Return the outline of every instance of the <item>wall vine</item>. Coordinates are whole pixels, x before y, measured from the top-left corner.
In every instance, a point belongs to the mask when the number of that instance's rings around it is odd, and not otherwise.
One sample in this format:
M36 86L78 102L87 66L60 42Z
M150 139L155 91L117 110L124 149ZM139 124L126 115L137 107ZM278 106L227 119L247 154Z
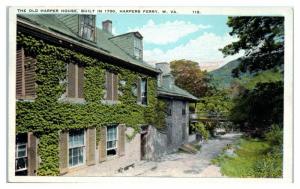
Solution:
M17 101L16 106L16 129L17 133L33 132L38 133L40 143L38 152L41 160L37 173L40 175L59 175L58 131L64 130L95 127L98 132L101 126L111 123L123 123L135 129L139 129L139 125L144 124L151 124L160 127L164 127L164 102L156 99L156 78L102 62L101 60L61 47L49 44L30 36L23 34L19 32L17 36L17 45L25 49L25 53L37 59L36 72L37 96L34 102ZM62 102L58 100L65 93L66 87L66 64L71 62L85 66L84 73L84 89L85 103L81 104ZM119 103L113 105L109 105L101 103L104 94L105 72L105 68L118 73L121 84L119 84ZM132 85L136 82L138 77L143 77L148 79L148 106L141 106L136 103L136 98L132 92ZM99 142L99 131L95 139Z

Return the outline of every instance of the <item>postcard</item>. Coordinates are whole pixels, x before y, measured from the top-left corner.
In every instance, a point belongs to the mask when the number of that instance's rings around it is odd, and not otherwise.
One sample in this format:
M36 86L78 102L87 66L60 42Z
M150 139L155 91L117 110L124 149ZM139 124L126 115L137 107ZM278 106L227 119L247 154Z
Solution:
M205 179L250 178L255 181L259 178L268 178L275 182L291 182L293 178L293 47L293 9L284 7L266 7L260 8L234 7L9 7L9 107L8 182L72 182L91 181L101 177L156 177Z

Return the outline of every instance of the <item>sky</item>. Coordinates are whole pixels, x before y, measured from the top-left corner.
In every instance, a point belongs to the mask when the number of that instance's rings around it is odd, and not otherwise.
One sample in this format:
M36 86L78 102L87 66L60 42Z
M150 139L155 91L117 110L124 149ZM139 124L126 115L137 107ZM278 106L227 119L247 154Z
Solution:
M144 61L153 64L160 62L169 62L173 60L178 60L183 59L195 61L204 69L214 69L223 65L230 61L242 56L240 54L224 58L219 49L239 39L228 34L232 30L226 24L227 20L227 16L209 15L165 15L154 14L156 15L147 14L143 15L139 14L97 14L97 27L102 28L102 21L109 19L112 21L112 31L114 35L117 35L133 31L137 31L141 33L143 37L144 57Z

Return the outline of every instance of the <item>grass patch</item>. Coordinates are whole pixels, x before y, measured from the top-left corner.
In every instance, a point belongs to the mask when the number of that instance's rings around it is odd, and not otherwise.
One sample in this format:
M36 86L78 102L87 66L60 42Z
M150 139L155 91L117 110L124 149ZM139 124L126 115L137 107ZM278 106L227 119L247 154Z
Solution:
M218 164L221 168L221 173L227 176L232 177L282 177L282 156L279 151L274 153L273 149L267 141L263 140L241 138L238 143L234 145L236 157L230 157L225 154L227 153L222 153L211 161L214 164ZM224 147L224 152L225 152L228 147Z

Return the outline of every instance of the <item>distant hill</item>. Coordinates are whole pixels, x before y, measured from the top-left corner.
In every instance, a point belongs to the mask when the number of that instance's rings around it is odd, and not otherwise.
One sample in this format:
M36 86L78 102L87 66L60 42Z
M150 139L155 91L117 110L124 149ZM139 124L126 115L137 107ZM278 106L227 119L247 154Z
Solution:
M230 87L230 84L234 79L231 75L232 70L237 67L240 63L241 62L237 59L232 61L231 61L226 64L223 66L217 69L210 72L208 73L212 75L213 81L213 83L219 88L226 88Z
M237 67L238 67L241 62L237 59L232 61L217 69L213 71L209 72L209 73L212 77L212 81L215 86L220 89L229 88L231 83L235 80L241 84L246 88L249 89L254 88L255 85L260 82L262 83L266 82L283 81L283 67L275 68L271 70L266 70L255 74L245 73L241 73L239 79L235 78L233 78L231 74L233 69Z

